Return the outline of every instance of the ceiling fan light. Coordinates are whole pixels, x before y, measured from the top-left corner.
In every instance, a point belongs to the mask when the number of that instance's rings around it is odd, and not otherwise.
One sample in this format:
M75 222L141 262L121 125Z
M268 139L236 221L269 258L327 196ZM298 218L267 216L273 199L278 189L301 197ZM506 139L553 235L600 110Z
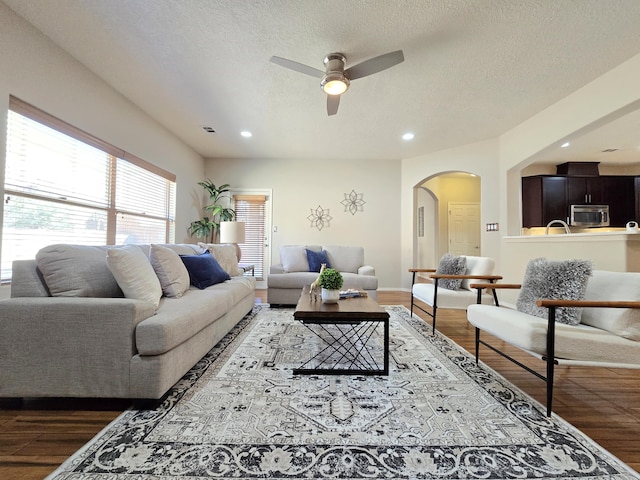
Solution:
M349 79L345 77L342 73L336 72L331 72L324 76L321 82L321 87L326 94L331 95L339 95L343 93L348 89L349 85Z

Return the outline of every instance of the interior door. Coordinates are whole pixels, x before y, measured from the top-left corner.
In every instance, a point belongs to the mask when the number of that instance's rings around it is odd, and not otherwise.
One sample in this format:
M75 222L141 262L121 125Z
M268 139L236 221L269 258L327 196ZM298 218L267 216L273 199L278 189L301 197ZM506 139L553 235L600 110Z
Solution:
M448 250L451 254L458 255L468 255L475 256L480 255L480 203L464 203L450 202L448 205Z

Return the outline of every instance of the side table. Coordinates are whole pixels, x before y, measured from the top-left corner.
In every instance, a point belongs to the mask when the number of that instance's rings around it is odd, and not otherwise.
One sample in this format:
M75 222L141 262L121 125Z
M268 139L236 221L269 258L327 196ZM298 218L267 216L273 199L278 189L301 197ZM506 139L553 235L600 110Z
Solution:
M244 274L250 271L252 276L255 276L255 265L252 264L240 263L239 262L238 267L243 273Z

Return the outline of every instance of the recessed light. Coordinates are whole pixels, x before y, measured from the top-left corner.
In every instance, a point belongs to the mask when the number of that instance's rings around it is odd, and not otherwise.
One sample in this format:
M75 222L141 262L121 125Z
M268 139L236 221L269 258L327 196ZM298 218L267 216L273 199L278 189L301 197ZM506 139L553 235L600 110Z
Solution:
M570 146L570 143L568 142L566 142L562 144L561 147L562 148L566 148Z
M408 132L402 135L402 139L408 141L408 140L412 140L415 136L414 133L410 132Z
M241 131L240 133L242 137L248 138L252 137L252 133L249 131Z

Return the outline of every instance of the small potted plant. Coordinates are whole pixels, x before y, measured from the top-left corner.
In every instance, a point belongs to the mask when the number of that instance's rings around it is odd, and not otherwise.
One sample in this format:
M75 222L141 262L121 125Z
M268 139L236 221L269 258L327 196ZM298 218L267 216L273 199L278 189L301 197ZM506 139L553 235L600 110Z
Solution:
M343 284L343 278L341 274L338 270L331 268L326 268L320 275L318 281L319 286L322 288L321 296L323 303L337 303L340 296L339 292Z

